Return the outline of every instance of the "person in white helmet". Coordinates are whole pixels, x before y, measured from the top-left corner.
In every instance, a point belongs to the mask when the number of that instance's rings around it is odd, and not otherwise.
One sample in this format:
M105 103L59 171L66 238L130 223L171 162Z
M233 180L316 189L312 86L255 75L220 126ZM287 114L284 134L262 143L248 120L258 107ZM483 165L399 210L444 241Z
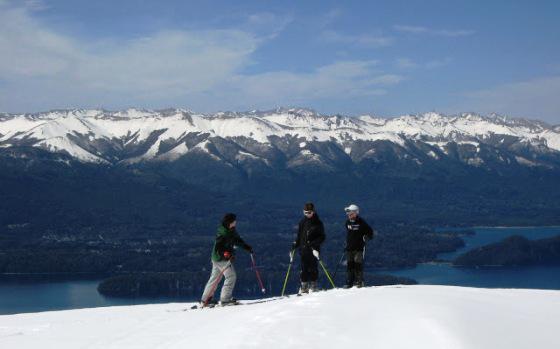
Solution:
M349 288L353 286L361 287L364 285L363 274L363 265L364 249L366 240L370 240L374 237L374 232L367 222L359 216L359 206L352 204L344 208L347 215L347 219L345 224L347 231L346 251L347 257L347 281L345 287Z

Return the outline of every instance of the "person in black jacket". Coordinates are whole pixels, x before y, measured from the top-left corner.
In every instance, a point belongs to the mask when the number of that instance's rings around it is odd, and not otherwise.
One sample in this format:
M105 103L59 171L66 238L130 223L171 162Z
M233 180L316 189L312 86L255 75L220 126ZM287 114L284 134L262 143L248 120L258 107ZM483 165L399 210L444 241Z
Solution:
M301 284L300 293L306 293L317 290L318 268L318 262L320 247L325 239L324 227L315 210L313 203L306 203L304 206L304 218L299 222L297 239L292 246L292 251L298 248L301 256L301 275L300 273Z
M345 208L346 213L348 218L345 224L347 231L346 251L347 257L347 277L346 288L354 286L361 287L364 285L363 276L363 265L364 251L366 240L370 240L373 238L374 232L367 222L359 216L359 207L353 204Z

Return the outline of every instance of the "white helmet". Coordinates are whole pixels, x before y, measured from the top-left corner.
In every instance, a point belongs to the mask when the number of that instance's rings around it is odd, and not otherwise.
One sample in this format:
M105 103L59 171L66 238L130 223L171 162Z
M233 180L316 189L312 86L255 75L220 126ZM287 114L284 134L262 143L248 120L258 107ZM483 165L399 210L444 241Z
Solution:
M359 207L357 206L358 205L352 204L350 205L344 209L346 213L352 212L356 212L354 213L359 214Z

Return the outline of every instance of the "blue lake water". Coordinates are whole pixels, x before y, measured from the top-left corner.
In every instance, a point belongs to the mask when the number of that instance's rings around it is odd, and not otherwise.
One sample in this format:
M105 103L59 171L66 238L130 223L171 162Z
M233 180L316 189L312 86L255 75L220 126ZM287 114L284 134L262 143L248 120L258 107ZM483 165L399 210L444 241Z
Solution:
M541 266L501 268L462 268L454 267L449 264L433 263L425 263L413 268L387 271L392 275L408 277L415 279L421 284L431 284L499 288L523 288L546 289L560 289L560 266ZM463 237L467 246L455 252L441 254L437 257L444 260L451 260L468 250L498 241L513 235L521 235L533 240L551 237L560 235L560 227L534 227L512 228L494 228L480 227L475 229L476 235Z
M168 298L146 298L124 299L104 297L97 292L97 286L102 278L98 276L81 276L77 281L76 276L57 276L1 275L0 280L0 315L19 313L96 307L143 304L177 302L186 301L186 299Z
M142 298L130 299L108 298L97 293L97 286L103 276L83 276L78 279L74 276L40 276L0 275L0 315L7 314L108 306L193 301L195 299L159 298ZM502 288L519 288L560 289L560 266L543 266L508 268L481 268L477 269L455 268L448 264L427 263L419 265L415 268L382 271L385 273L413 278L421 284L431 284ZM560 227L540 227L536 228L474 228L476 235L464 237L466 247L452 253L440 254L437 258L449 260L470 249L501 240L506 237L517 234L533 239L540 239L560 235Z

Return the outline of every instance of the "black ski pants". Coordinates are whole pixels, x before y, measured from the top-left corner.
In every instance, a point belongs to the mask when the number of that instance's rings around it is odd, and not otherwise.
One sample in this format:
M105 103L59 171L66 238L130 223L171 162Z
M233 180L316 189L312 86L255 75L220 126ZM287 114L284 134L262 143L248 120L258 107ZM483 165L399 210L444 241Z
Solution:
M317 259L313 254L311 248L303 248L300 250L301 258L301 272L300 277L302 282L310 282L317 281L318 277L318 263Z
M347 251L347 285L350 286L357 284L361 284L363 281L363 250L354 250L350 251Z

